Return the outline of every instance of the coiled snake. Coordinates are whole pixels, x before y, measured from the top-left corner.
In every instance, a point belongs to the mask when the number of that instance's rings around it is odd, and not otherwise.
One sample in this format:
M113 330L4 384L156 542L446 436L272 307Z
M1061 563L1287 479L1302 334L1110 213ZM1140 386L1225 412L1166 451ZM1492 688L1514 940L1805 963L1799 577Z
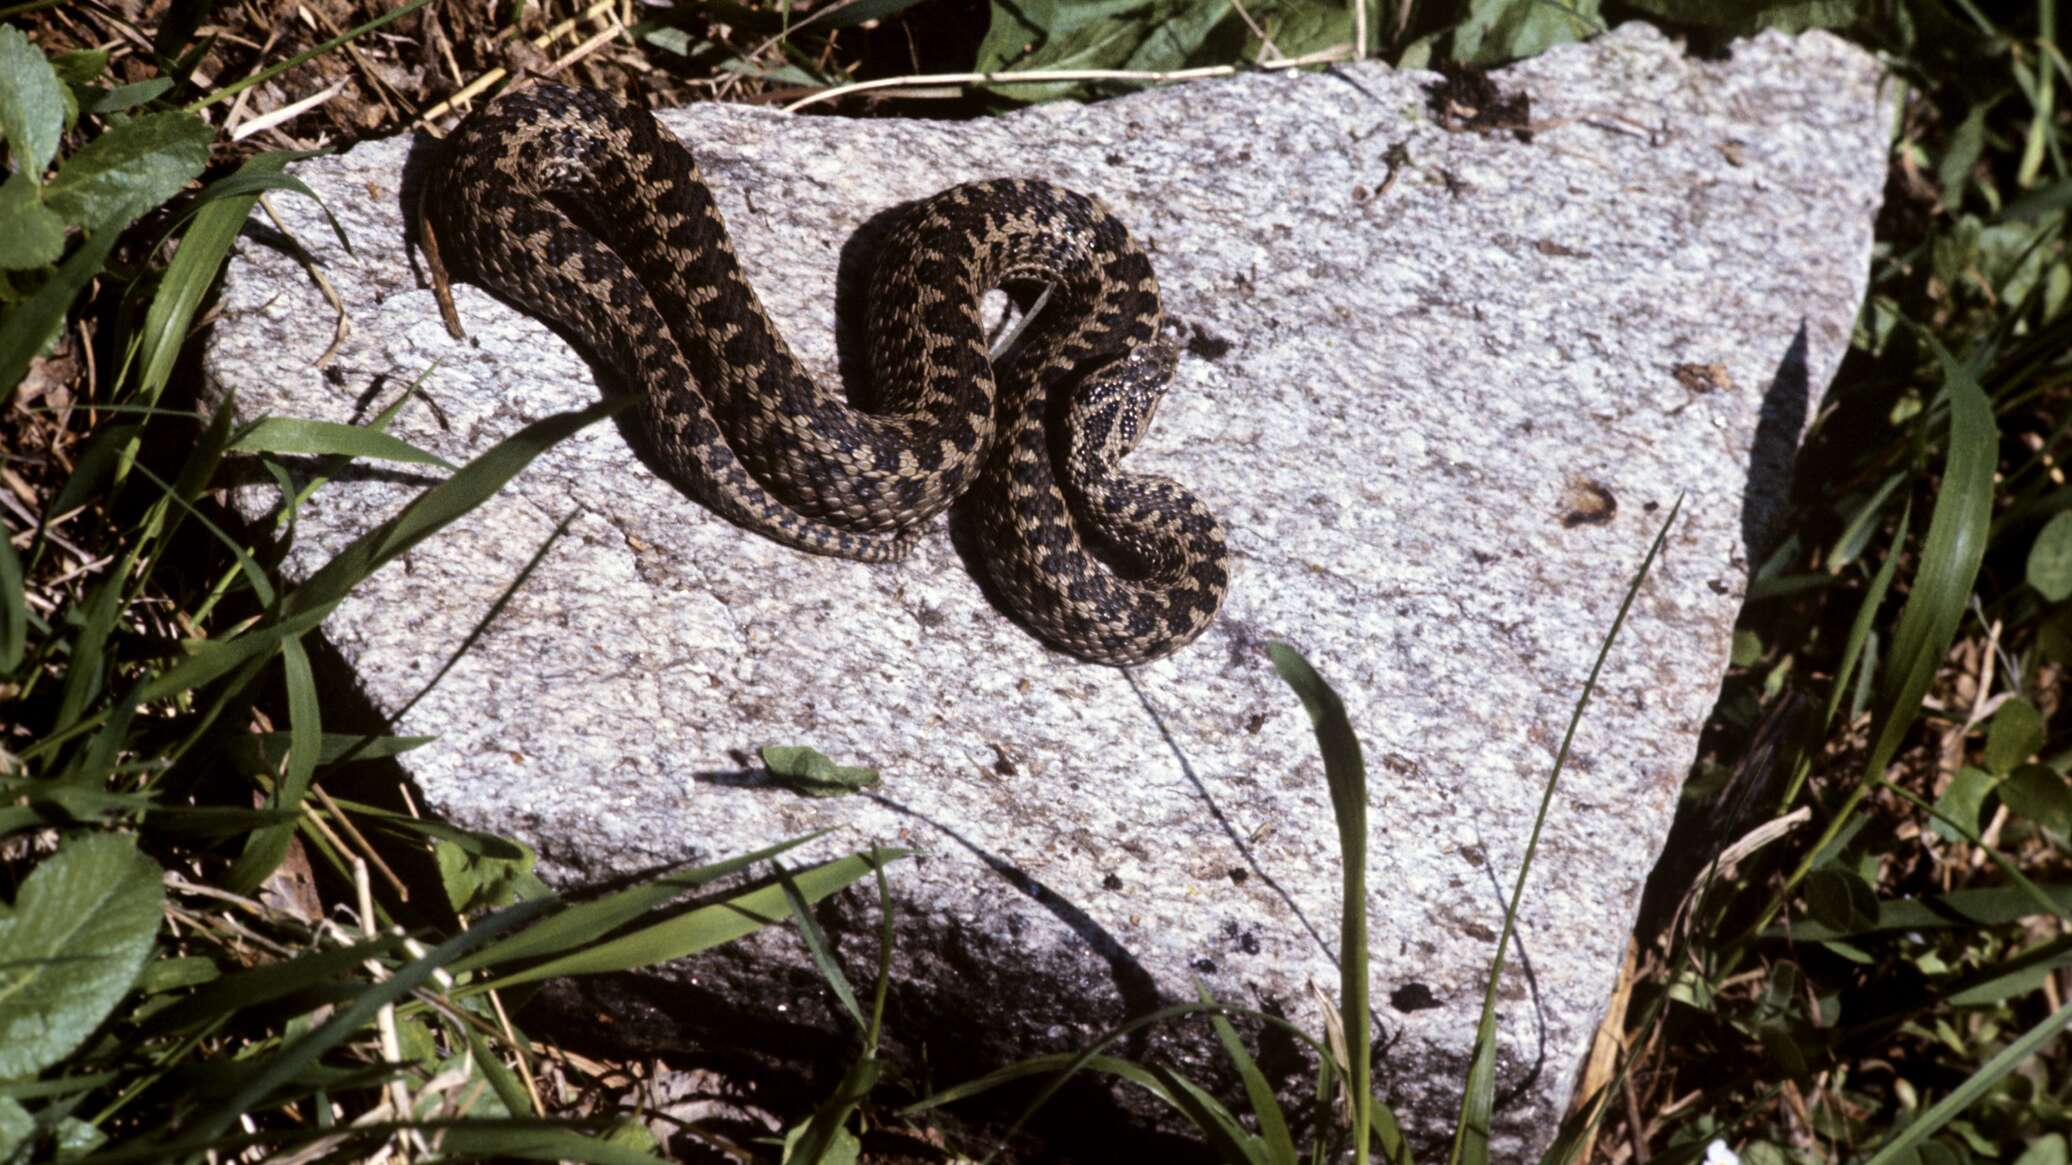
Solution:
M636 391L656 458L674 483L730 521L801 550L877 562L903 557L927 522L969 489L988 575L1011 611L1051 645L1091 661L1122 666L1162 657L1189 642L1211 622L1227 589L1226 549L1220 523L1179 483L1117 470L1149 424L1176 363L1149 260L1096 201L1042 181L1001 179L961 185L913 205L886 242L870 290L866 331L872 395L868 412L817 385L802 369L743 276L712 195L688 150L647 115L598 92L543 85L505 97L467 119L442 146L423 185L422 221L435 264L558 326ZM999 370L990 362L979 307L985 290L1020 280L1049 283L1052 297Z

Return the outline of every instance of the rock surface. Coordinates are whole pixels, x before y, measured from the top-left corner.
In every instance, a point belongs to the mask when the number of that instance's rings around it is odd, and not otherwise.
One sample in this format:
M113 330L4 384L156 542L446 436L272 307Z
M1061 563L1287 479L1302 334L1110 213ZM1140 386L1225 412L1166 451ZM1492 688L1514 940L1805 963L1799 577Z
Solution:
M1695 61L1651 28L1633 25L1495 74L1500 88L1529 95L1535 133L1454 132L1435 123L1431 75L1362 64L1315 75L1248 75L969 123L813 118L714 104L662 115L701 157L753 282L808 365L833 377L855 343L856 291L888 209L964 180L1033 174L1100 195L1150 249L1188 355L1135 468L1171 474L1203 494L1231 530L1234 591L1217 625L1179 656L1125 674L1052 655L989 604L952 537L938 528L907 563L876 568L803 556L740 533L653 477L609 422L556 446L487 506L368 581L323 627L374 711L440 740L401 759L435 812L534 844L552 880L602 878L832 827L814 856L891 842L919 855L893 867L900 985L893 1035L930 1049L939 1077L1080 1043L1118 1018L1191 995L1190 979L1318 1030L1309 984L1334 991L1338 864L1328 798L1307 720L1260 650L1275 639L1299 646L1346 697L1371 765L1373 977L1382 1091L1423 1136L1450 1122L1501 915L1566 721L1631 575L1678 495L1683 513L1607 667L1546 827L1502 992L1496 1155L1513 1161L1550 1138L1618 970L1635 904L1715 695L1746 581L1804 423L1842 355L1864 286L1887 140L1873 59L1823 33L1742 41L1725 61ZM558 337L470 286L455 289L469 341L448 338L403 227L427 141L385 140L297 169L351 231L348 256L305 198L272 201L343 300L350 335L324 360L336 315L273 228L255 219L226 280L207 369L244 412L365 421L437 364L392 431L458 463L532 420L598 400L594 373ZM838 1027L794 937L780 933L697 962L649 1000L719 1001L733 1014ZM299 575L410 499L426 478L388 467L335 480L305 506L286 569ZM808 800L767 781L756 750L796 742L885 774L871 794ZM871 974L876 906L854 894L828 914L854 978ZM1187 1071L1218 1061L1203 1033L1182 1027L1157 1046ZM538 554L538 564L430 693L418 696ZM651 1017L695 1032L706 1006ZM254 517L280 504L269 486L240 501Z

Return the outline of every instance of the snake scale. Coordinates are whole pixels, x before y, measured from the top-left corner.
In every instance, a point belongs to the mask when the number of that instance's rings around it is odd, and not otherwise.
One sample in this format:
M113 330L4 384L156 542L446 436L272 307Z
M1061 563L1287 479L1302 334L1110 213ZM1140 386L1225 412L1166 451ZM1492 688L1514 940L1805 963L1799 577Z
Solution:
M1159 658L1187 644L1213 620L1228 587L1227 554L1219 521L1193 493L1167 478L1124 473L1117 466L1147 428L1177 363L1149 260L1098 201L1040 180L1000 179L964 184L914 204L887 238L871 283L865 333L871 384L867 410L818 385L801 367L745 279L713 197L688 149L647 114L595 91L543 85L504 97L465 120L439 149L423 187L422 220L441 266L557 326L634 390L659 467L680 488L731 522L801 550L878 563L903 557L926 523L968 492L987 574L1010 612L1050 645L1097 664L1128 665ZM979 306L984 291L1012 282L1048 283L1051 298L998 369L990 358Z

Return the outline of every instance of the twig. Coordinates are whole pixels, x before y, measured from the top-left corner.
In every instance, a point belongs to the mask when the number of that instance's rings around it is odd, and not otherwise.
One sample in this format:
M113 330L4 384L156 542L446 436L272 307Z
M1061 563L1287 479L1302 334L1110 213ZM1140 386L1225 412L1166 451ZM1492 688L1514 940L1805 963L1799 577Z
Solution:
M231 141L237 141L284 123L336 97L348 85L348 80L342 78L325 89L311 96L284 106L244 122L230 135Z
M431 129L432 122L459 107L463 106L475 97L510 75L503 66L495 66L419 116L419 124ZM534 47L543 50L573 31L580 21L590 19L612 8L615 0L596 0L579 15L559 22L531 41Z
M1168 71L1091 69L1085 70L1041 70L931 74L878 79L829 88L784 106L786 112L866 91L894 88L987 85L1011 85L1110 80L1156 83L1233 75L1242 70L1238 65L1215 65ZM1301 67L1347 59L1352 46L1339 45L1295 58L1242 67L1270 70Z

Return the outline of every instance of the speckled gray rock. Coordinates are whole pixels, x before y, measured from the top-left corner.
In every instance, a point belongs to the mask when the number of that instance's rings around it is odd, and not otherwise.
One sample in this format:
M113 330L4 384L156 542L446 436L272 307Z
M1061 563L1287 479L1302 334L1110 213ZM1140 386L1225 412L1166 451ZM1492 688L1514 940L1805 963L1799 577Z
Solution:
M551 878L597 878L832 827L816 855L893 842L921 855L894 868L901 989L895 1034L963 1067L1069 1046L1118 1018L1190 994L1189 980L1317 1026L1307 985L1332 986L1338 880L1329 805L1307 721L1260 651L1272 639L1298 644L1346 696L1372 764L1372 932L1381 1089L1427 1134L1450 1119L1502 908L1566 719L1630 575L1679 493L1683 514L1610 662L1546 830L1503 995L1497 1146L1508 1160L1549 1138L1619 967L1632 913L1718 685L1748 573L1811 406L1836 369L1862 296L1887 139L1873 59L1827 35L1763 36L1703 62L1641 25L1497 73L1530 98L1535 134L1448 132L1427 111L1432 76L1371 66L1205 82L972 123L807 118L714 104L663 115L700 154L753 280L805 361L832 377L855 340L839 332L887 209L966 179L1031 173L1100 195L1150 249L1189 354L1136 466L1190 483L1230 528L1234 590L1218 624L1179 656L1125 675L1051 655L989 605L950 534L937 530L907 563L878 568L802 556L738 532L652 476L611 423L594 426L544 456L488 506L374 577L323 627L370 707L385 716L416 696L565 520L569 527L461 659L396 727L440 739L402 759L436 812L536 844ZM351 230L357 253L340 250L306 199L274 202L344 299L351 332L319 371L335 314L262 219L241 245L223 293L207 368L245 412L364 420L437 362L393 431L458 462L536 418L596 401L594 374L560 339L469 286L456 291L469 342L447 337L403 227L425 141L389 140L298 168ZM782 935L703 960L649 1000L724 1000L724 1011L834 1025L794 938ZM421 488L413 473L374 471L328 484L304 510L288 571L303 573ZM760 780L756 749L792 742L884 772L873 795L809 800ZM855 975L868 977L874 907L861 895L829 914ZM1183 1030L1158 1046L1192 1070L1217 1058ZM279 499L255 487L241 503L262 514ZM653 1019L698 1023L704 1003Z

